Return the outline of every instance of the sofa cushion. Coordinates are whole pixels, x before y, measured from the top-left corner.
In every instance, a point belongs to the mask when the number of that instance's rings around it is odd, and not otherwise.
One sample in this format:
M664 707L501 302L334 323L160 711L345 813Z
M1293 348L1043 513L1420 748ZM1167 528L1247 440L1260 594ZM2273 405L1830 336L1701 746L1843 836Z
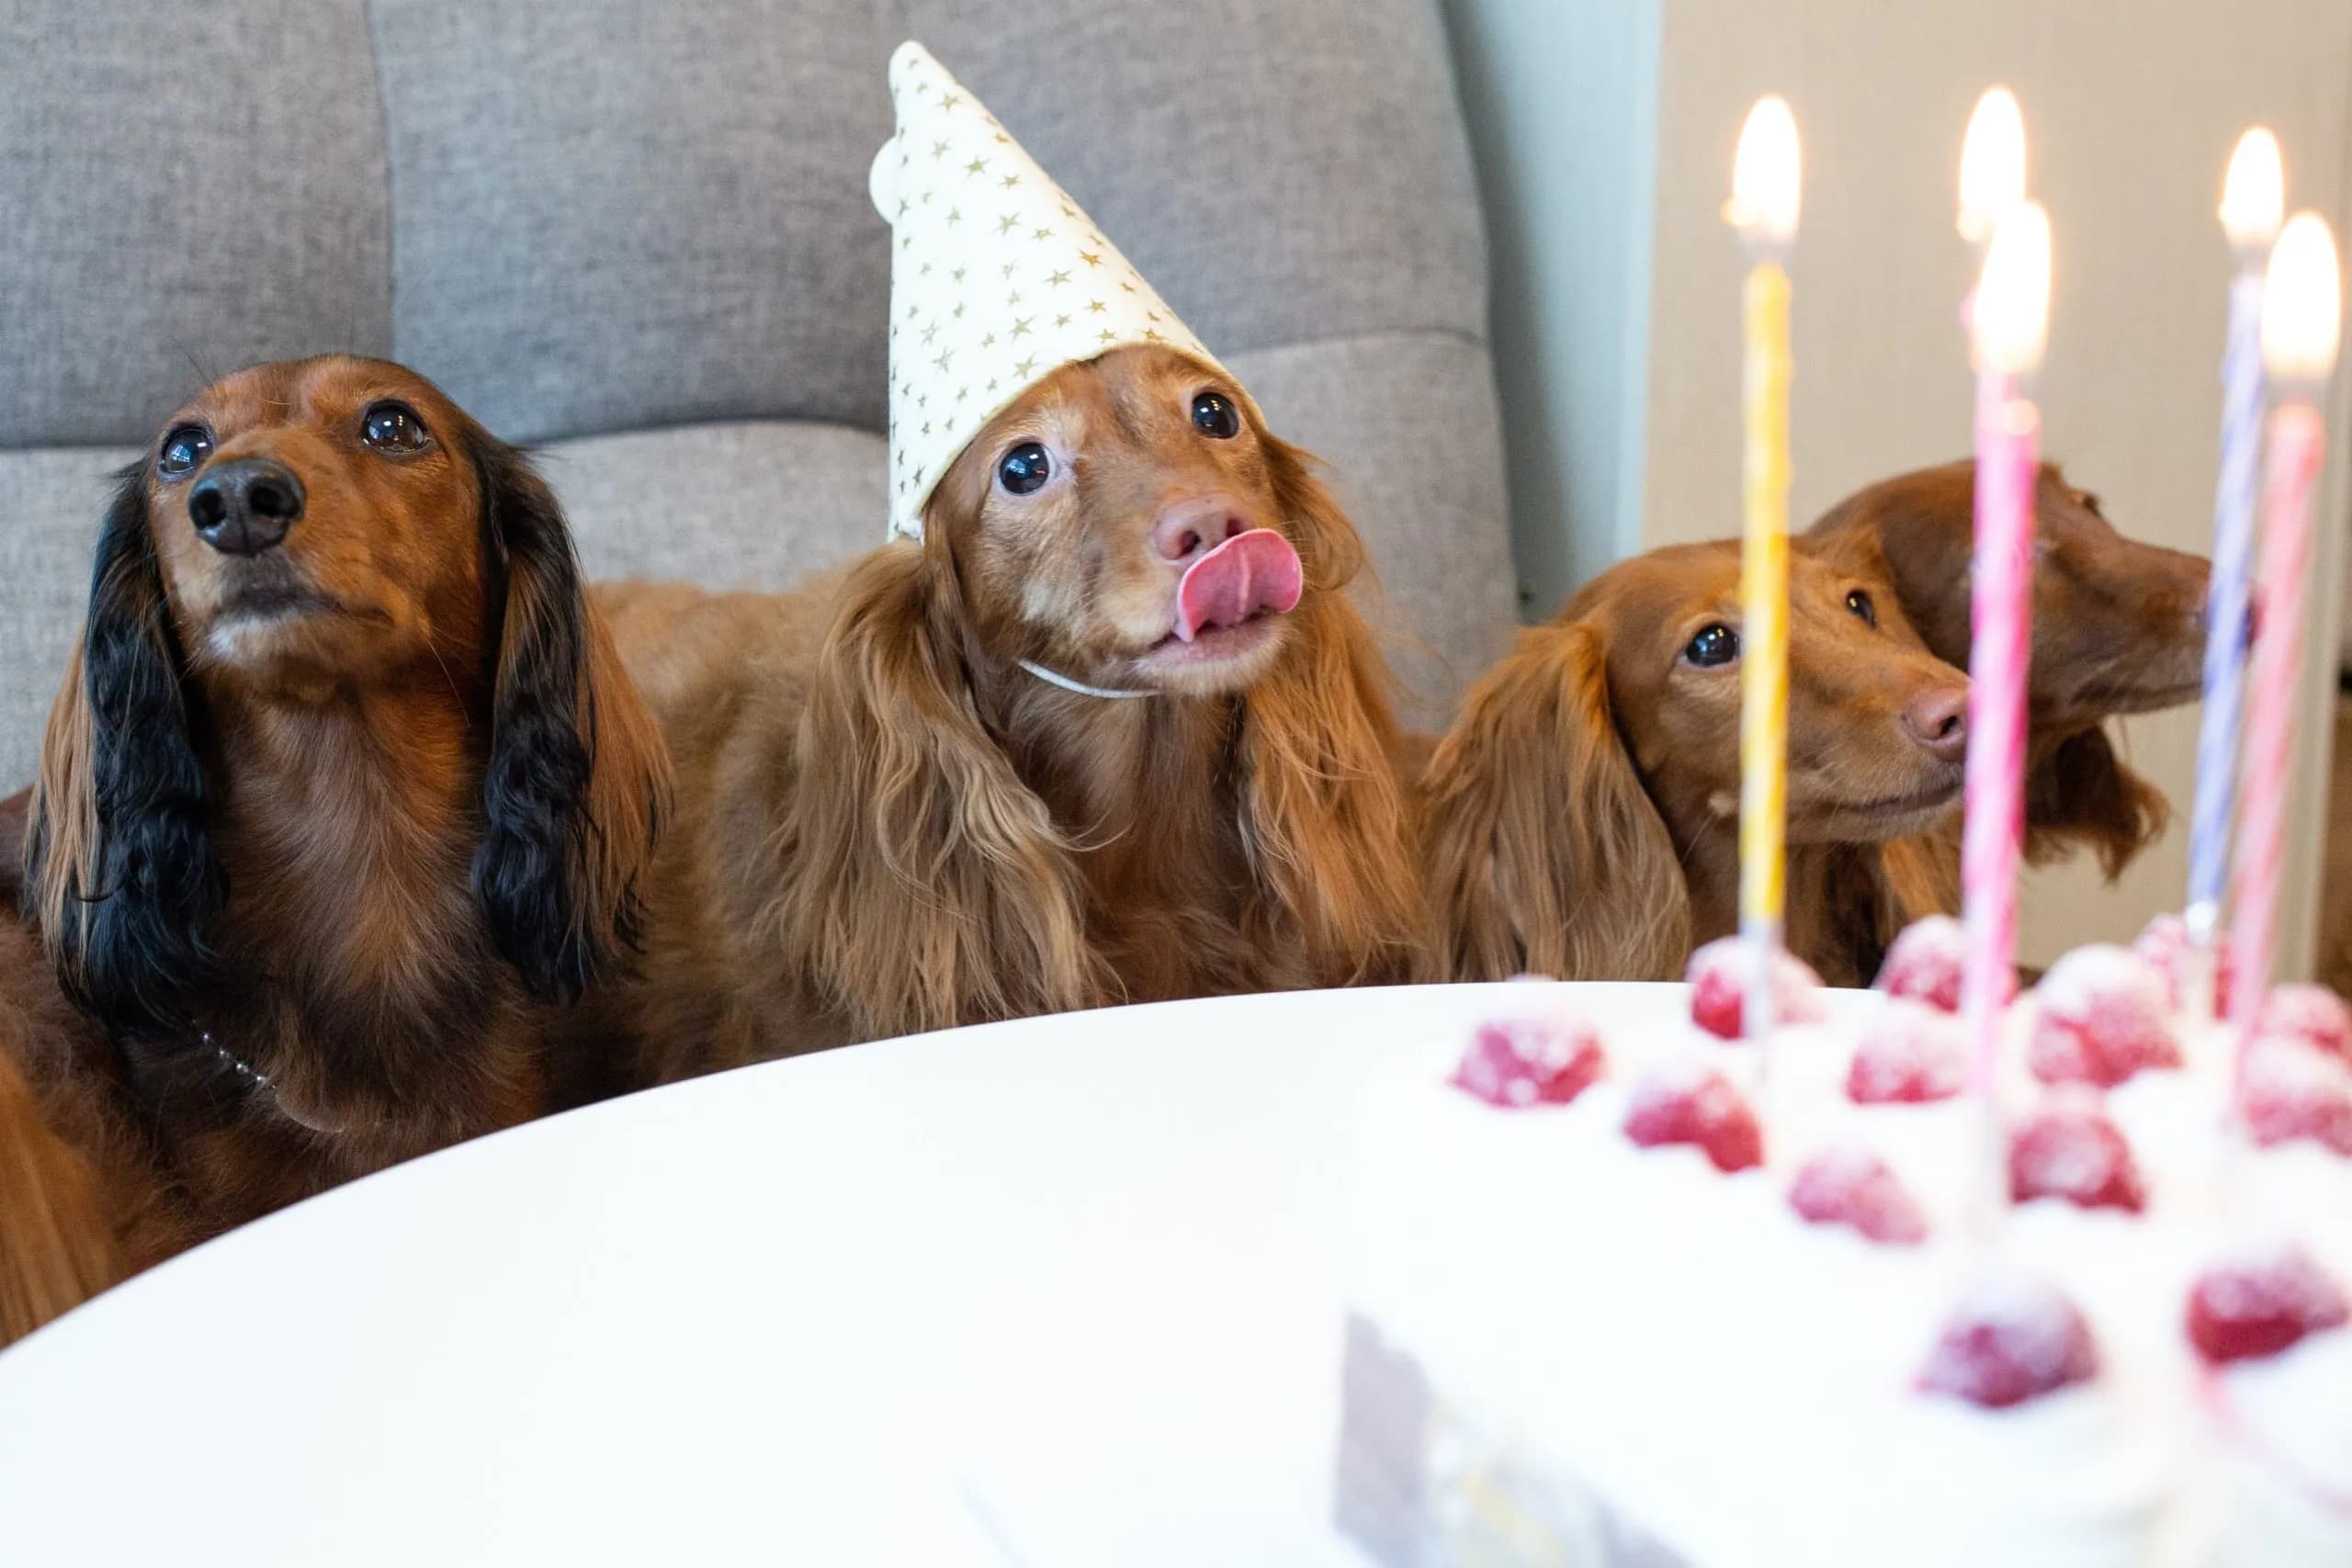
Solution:
M0 451L0 590L7 607L0 615L0 797L32 783L46 716L85 613L98 526L114 488L113 473L140 455L137 449L81 448Z
M251 362L342 348L383 355L390 349L388 210L380 107L369 37L356 6L228 0L194 8L74 3L0 6L0 446L142 443L166 412L217 373Z
M692 581L709 588L775 590L874 547L881 539L887 457L881 437L842 426L786 422L752 422L669 429L553 444L538 450L537 463L566 508L588 574L598 579L630 577Z
M1437 7L1424 0L1197 0L1182 5L1103 5L1101 0L1028 0L1016 10L955 0L911 0L905 7L909 31L994 111L1219 357L1315 338L1433 328L1483 343L1487 320L1485 251L1473 173Z
M866 195L866 166L889 125L882 64L896 39L865 0L697 0L694 5L600 0L558 6L483 6L477 0L376 0L369 9L382 66L395 213L393 335L398 355L432 376L493 430L525 441L713 419L820 418L880 427L884 415L887 238Z

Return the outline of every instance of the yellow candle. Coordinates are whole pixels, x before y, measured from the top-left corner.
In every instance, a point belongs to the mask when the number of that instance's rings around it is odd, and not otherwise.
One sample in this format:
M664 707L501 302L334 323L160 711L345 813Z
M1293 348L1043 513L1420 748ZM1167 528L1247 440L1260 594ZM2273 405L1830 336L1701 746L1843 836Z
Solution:
M1753 257L1744 293L1744 525L1742 641L1741 929L1758 965L1744 1015L1748 1034L1761 1037L1777 1015L1771 990L1772 954L1781 945L1782 922L1788 679L1789 594L1788 590L1789 391L1792 370L1790 277L1781 262L1797 228L1801 191L1799 142L1792 115L1784 100L1770 95L1758 101L1744 125L1735 161L1732 199L1725 212Z
M1752 267L1745 287L1744 503L1741 853L1741 922L1744 934L1777 943L1782 919L1789 620L1788 559L1789 420L1791 287L1787 272L1776 260L1766 259Z

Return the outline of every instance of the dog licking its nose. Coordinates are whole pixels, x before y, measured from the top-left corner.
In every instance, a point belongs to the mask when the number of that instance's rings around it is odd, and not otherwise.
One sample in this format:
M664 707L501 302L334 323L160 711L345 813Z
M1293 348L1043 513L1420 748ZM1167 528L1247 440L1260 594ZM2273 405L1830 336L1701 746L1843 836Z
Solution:
M1191 644L1203 629L1238 626L1262 609L1283 614L1295 606L1301 597L1304 570L1295 548L1282 534L1271 528L1257 528L1234 535L1193 561L1180 581L1173 633L1181 641Z
M242 458L215 464L190 489L187 506L198 536L218 552L250 557L277 547L304 509L305 492L300 478L287 466L266 458Z

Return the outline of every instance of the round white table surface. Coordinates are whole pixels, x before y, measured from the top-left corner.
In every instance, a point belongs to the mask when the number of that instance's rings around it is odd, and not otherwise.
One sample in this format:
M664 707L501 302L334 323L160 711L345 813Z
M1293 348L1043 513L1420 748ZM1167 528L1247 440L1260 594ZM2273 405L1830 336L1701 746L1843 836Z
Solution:
M0 1562L35 1564L827 1563L1359 1567L1328 1522L1344 1297L1340 1238L1352 1103L1366 1076L1400 1051L1463 1039L1504 987L1448 987L1225 998L1027 1020L853 1048L680 1084L515 1129L361 1180L195 1249L0 1353ZM1649 987L1577 987L1603 1021L1679 1005Z

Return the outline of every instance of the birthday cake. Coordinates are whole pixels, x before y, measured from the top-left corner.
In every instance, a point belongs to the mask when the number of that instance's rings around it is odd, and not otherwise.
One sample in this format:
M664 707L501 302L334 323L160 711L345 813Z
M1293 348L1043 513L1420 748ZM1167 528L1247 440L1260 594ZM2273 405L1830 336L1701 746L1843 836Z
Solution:
M1939 919L1905 933L1874 994L1816 994L1793 972L1777 981L1788 1023L1759 1043L1736 1039L1748 961L1723 944L1697 955L1689 987L1527 987L1516 1007L1374 1085L1362 1110L1349 1239L1349 1310L1335 1506L1340 1528L1386 1568L1485 1563L1637 1568L1885 1568L1886 1564L2177 1568L2352 1563L2352 1015L2328 992L2286 986L2269 997L2242 1072L2224 1030L2190 1024L2181 1007L2191 952L2177 922L2160 922L2138 946L2082 949L2007 1009L1998 1128L1966 1086L1957 927Z

